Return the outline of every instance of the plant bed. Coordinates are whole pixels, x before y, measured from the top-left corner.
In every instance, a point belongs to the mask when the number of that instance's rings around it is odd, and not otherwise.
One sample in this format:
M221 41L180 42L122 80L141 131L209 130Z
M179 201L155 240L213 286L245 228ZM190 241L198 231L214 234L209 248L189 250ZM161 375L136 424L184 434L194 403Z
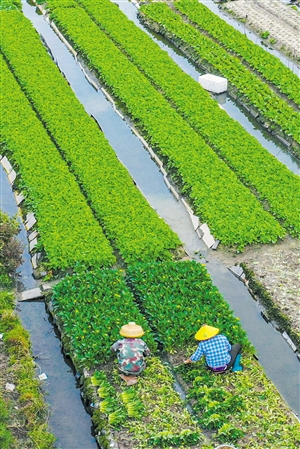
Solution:
M253 350L238 322L229 309L227 304L212 283L204 267L194 262L179 262L175 264L165 264L137 265L127 270L128 279L141 308L158 337L170 355L170 359L176 370L194 409L198 414L199 422L203 428L213 430L212 440L215 444L229 442L236 443L242 448L286 448L297 448L300 432L299 424L285 405L272 383L268 380L263 371L253 357ZM243 371L235 373L228 372L223 375L214 375L199 363L187 366L182 363L184 359L195 351L195 346L192 342L193 336L200 325L205 322L218 327L229 339L232 343L241 342L243 348L242 363L244 367Z
M240 249L244 247L246 242L267 241L276 239L284 234L283 230L263 208L252 193L239 182L235 175L214 153L205 143L183 120L168 103L99 29L89 18L84 10L80 11L76 8L56 8L51 16L72 43L76 42L76 47L88 62L113 93L123 104L138 128L143 130L142 134L147 136L148 142L167 162L167 168L175 179L182 187L182 192L189 196L201 221L209 224L212 234L226 244L233 245ZM105 51L106 59L100 57L100 51ZM251 227L248 219L252 221ZM90 31L86 34L85 29Z
M80 190L75 177L70 173L67 165L60 155L18 84L1 56L0 60L1 70L1 102L3 114L1 125L1 152L9 156L20 175L19 187L23 192L26 198L26 207L34 211L38 223L39 237L39 250L43 249L46 254L48 268L61 270L71 267L80 262L93 265L111 266L115 261L112 248L109 243Z
M105 434L107 429L114 441L120 441L127 449L184 447L203 447L197 443L202 439L202 433L188 413L178 395L173 389L173 378L157 357L151 357L147 363L147 370L141 375L139 383L130 389L135 397L125 399L128 389L124 387L111 361L112 357L110 347L113 342L119 338L119 329L122 324L132 319L141 324L146 331L145 340L154 353L156 352L156 343L147 323L138 310L133 297L126 285L121 271L98 269L89 273L79 271L76 275L68 276L54 287L50 307L61 332L65 352L71 357L78 372L82 373L83 393L91 413L94 424L98 433L98 441L106 448L111 438Z
M288 231L297 235L300 231L298 215L300 200L298 194L290 195L291 191L295 192L300 191L300 181L298 176L293 174L266 150L259 143L255 138L249 135L239 123L229 117L199 84L181 70L164 51L159 48L150 38L122 13L116 5L108 0L82 0L78 3L83 6L95 23L103 29L118 46L155 86L157 90L162 91L164 95L186 121L226 163L246 186L255 190L259 199L263 201L267 200L271 212L281 221ZM48 4L52 10L59 6L58 0L51 0ZM287 195L291 198L288 203L284 200Z
M208 438L200 447L212 449L216 445L222 443L232 443L246 449L263 447L268 449L295 448L299 437L300 428L292 414L284 404L280 396L253 357L254 351L238 321L233 315L225 301L213 285L204 266L193 262L138 264L127 269L126 281L133 291L143 315L133 317L147 329L145 341L158 341L165 349L178 377L196 414L197 420ZM100 374L100 397L95 396L91 380L86 380L84 390L89 404L93 404L94 425L106 428L108 422L121 423L124 410L117 393L124 389L110 360L109 347L118 337L120 315L124 309L120 303L126 304L126 311L137 310L137 304L125 283L124 274L119 271L101 270L92 273L81 272L72 280L73 276L69 276L54 288L53 303L57 318L66 334L62 338L68 353L75 359L75 363L82 373L85 366L90 366L88 377L94 375L94 369L106 372L106 377ZM205 369L200 363L189 366L183 365L183 360L195 350L194 333L203 322L214 324L233 342L241 342L243 346L242 362L244 367L242 372L214 375ZM133 389L139 392L141 401L148 387L154 395L153 408L157 401L156 394L167 371L158 372L157 378L151 367L162 366L158 359L149 359L149 367L142 374L139 382ZM124 423L120 435L126 441L124 432L131 431L134 444L145 444L138 441L145 429L135 422L131 425ZM85 345L87 322L93 327L97 321L96 329L105 329L104 338L99 338L95 331L89 336L88 351ZM101 400L105 401L105 393L108 389L115 399L104 403L100 408ZM155 428L153 437L167 436ZM102 289L108 298L100 301ZM79 327L84 338L77 339ZM93 346L96 356L88 352ZM144 322L144 314L152 329ZM168 414L168 408L159 412ZM118 433L112 433L117 441ZM190 424L184 429L191 430ZM137 446L150 448L148 440L148 446ZM129 318L124 316L124 322Z
M193 25L206 32L228 51L235 54L242 62L246 61L250 67L262 75L266 80L270 82L275 86L291 100L300 106L300 82L298 77L277 58L254 43L243 34L220 18L204 5L196 1L179 0L173 3L174 7L192 21Z
M201 65L206 64L213 66L216 73L226 77L238 90L240 95L244 97L250 105L256 107L265 118L265 121L276 128L277 124L283 130L287 138L290 136L299 144L300 143L299 132L299 114L283 100L277 96L270 88L242 65L238 59L230 55L210 39L200 33L191 26L183 21L179 15L171 11L166 4L160 3L151 3L153 4L141 6L140 13L146 16L147 25L151 28L153 20L159 28L159 32L176 45L175 38L181 42L180 48L184 53L188 52L188 56L195 62Z
M44 47L30 22L19 11L0 11L5 26L1 38L1 49L22 88L65 159L70 171L74 174L79 185L96 217L99 221L108 239L119 252L124 262L127 263L138 260L156 260L172 259L171 251L181 246L178 237L149 205L134 183L126 168L118 160L115 153L93 119L88 116L84 108L77 99ZM11 33L12 29L18 29L18 34Z
M300 333L293 329L292 321L292 317L288 316L281 308L280 305L276 304L270 293L266 289L256 277L255 274L246 264L242 263L241 266L242 267L248 282L249 289L254 298L258 300L266 309L268 319L273 321L276 323L276 327L282 332L286 332L289 336L297 348L298 352L300 352Z

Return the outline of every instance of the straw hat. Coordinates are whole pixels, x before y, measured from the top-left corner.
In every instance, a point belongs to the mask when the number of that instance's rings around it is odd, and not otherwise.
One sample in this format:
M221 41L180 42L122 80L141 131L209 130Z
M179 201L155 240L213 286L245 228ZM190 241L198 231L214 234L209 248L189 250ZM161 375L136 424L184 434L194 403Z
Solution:
M195 339L200 341L207 340L215 336L219 333L219 329L208 325L204 324L198 331L195 335Z
M136 338L141 337L144 335L144 331L142 327L138 325L134 322L129 322L129 323L121 327L120 331L120 335L129 338Z

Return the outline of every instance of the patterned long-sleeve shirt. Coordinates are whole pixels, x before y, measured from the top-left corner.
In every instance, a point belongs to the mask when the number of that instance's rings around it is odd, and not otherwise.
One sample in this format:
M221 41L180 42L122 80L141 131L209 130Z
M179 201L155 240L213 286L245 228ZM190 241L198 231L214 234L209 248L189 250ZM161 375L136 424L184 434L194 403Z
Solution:
M144 362L144 357L150 354L150 351L146 344L142 339L138 338L125 338L119 340L112 345L111 350L116 351L119 365L119 368L123 371L135 373L139 372L143 366Z
M231 346L228 340L224 335L220 334L213 337L207 340L201 341L200 342L196 351L189 359L193 362L197 362L204 354L206 361L207 365L212 368L218 368L226 366L230 362L231 358L230 352Z

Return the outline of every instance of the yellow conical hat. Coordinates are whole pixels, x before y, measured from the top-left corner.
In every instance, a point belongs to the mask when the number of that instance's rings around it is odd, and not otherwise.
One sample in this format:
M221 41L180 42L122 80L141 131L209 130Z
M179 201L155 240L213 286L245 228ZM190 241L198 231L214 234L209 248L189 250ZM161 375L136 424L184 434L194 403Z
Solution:
M204 324L198 331L195 335L195 339L200 341L209 339L215 336L219 333L219 329L208 325Z
M120 335L121 335L128 338L136 338L141 337L144 335L144 331L142 327L138 325L134 322L129 322L129 323L121 327L120 331Z

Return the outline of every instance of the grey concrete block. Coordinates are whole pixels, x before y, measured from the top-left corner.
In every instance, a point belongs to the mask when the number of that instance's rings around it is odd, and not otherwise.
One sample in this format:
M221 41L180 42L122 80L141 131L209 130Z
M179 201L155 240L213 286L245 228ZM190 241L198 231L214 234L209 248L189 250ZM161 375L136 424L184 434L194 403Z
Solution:
M295 345L292 341L291 339L286 332L283 332L282 335L283 337L287 342L293 351L295 352L297 351L297 347Z
M242 279L242 275L244 275L243 268L241 266L237 265L236 266L228 267L228 268L237 278Z
M24 301L37 299L43 297L44 295L40 288L35 288L25 291L24 290L21 294L21 299L20 297L19 301Z

